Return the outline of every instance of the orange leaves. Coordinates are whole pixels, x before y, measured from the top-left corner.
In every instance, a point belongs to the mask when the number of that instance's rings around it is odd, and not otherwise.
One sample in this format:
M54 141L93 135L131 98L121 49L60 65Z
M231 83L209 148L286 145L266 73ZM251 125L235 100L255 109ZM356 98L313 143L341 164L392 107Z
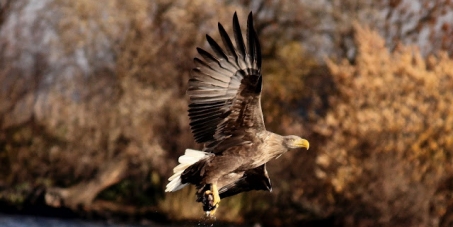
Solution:
M328 176L323 178L340 194L347 197L361 197L366 195L369 199L365 203L380 210L380 217L395 218L411 218L428 212L425 201L431 199L438 184L443 178L453 173L444 171L448 166L451 170L452 161L445 158L453 155L453 132L452 128L453 122L453 95L452 91L453 81L453 61L445 52L424 59L416 47L400 46L391 53L385 46L384 40L374 31L355 24L355 36L358 52L354 65L345 61L338 63L327 60L328 66L339 88L339 95L332 98L332 106L325 119L321 120L319 128L329 128L332 133L325 144L320 145L325 153L318 156L318 163L329 163L318 166ZM378 193L370 186L377 183L388 189L385 193ZM408 194L425 194L417 198L396 195L402 189ZM398 199L406 202L395 203ZM417 209L407 209L418 205ZM404 209L403 213L395 213ZM329 162L324 161L328 158Z

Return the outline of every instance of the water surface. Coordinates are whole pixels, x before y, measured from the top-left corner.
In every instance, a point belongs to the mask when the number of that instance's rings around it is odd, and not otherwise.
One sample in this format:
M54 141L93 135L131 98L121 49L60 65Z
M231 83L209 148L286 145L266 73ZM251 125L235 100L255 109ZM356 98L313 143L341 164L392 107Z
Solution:
M63 219L43 217L32 216L20 215L8 215L0 214L0 227L127 227L125 226L132 227L142 227L146 225L144 225L115 224L97 221L89 221L74 219ZM161 227L165 226L159 225L150 224L145 226Z
M212 221L204 221L201 219L197 222L190 222L174 224L169 224L167 225L155 223L149 221L146 223L141 225L139 224L128 224L112 223L100 221L93 221L77 219L69 219L46 217L23 215L0 214L0 227L240 227L235 224L219 223ZM259 226L261 225L256 224L252 227ZM243 227L245 225L240 225Z

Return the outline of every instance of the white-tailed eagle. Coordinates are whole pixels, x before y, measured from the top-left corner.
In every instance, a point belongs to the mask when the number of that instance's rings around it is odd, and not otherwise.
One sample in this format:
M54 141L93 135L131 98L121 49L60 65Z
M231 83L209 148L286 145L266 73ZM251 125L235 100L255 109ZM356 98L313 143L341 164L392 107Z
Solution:
M241 192L252 190L272 190L271 183L266 168L266 163L291 149L302 148L309 149L309 142L297 136L282 136L266 130L260 102L262 87L261 62L261 50L257 35L253 27L253 17L251 12L248 17L245 43L244 41L236 12L233 17L234 45L226 31L219 22L218 27L223 44L223 48L207 34L207 40L212 50L211 54L200 48L196 48L202 59L194 58L195 67L192 71L187 92L190 99L189 110L190 126L196 142L204 144L203 151L187 149L184 155L179 158L180 164L174 168L174 175L170 177L165 191L169 192L176 191L189 184L197 186L197 201L203 203L203 208L207 215L212 214L217 208L221 198L231 196Z

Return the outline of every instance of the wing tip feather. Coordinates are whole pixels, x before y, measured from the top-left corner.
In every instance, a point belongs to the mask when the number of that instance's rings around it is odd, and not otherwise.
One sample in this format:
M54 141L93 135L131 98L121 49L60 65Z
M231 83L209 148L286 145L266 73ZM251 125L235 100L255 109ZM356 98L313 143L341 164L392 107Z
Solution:
M191 130L196 142L201 143L212 143L213 140L219 140L216 136L219 130L222 131L225 126L221 125L224 119L220 118L209 117L207 113L226 113L233 107L231 102L240 90L241 82L248 74L260 75L261 59L261 55L258 37L253 25L253 12L248 13L247 24L246 40L244 40L239 21L237 12L234 12L233 19L233 35L235 46L232 40L221 23L217 23L220 35L223 42L223 49L210 35L206 34L206 39L211 48L210 52L198 47L196 49L201 58L194 57L195 68L191 70L192 85L188 94L190 99L189 106L189 113ZM259 88L255 88L252 93L259 95L261 88L261 81L258 81ZM204 120L210 120L209 125L204 125L200 123ZM218 92L213 90L218 89Z

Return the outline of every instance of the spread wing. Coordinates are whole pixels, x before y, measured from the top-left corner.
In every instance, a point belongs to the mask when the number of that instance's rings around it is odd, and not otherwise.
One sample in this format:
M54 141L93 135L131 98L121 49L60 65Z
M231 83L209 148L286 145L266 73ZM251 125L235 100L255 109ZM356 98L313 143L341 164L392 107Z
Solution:
M218 26L224 49L209 36L205 35L212 50L213 54L199 48L196 49L203 59L195 58L194 62L196 67L192 70L187 93L190 99L189 110L190 125L195 139L198 143L204 143L207 150L228 139L230 143L240 143L249 138L254 138L257 131L265 130L260 101L260 96L262 87L261 64L261 52L259 42L253 26L253 17L251 12L248 17L247 26L246 43L244 42L236 12L233 18L233 24L235 47L221 23Z

